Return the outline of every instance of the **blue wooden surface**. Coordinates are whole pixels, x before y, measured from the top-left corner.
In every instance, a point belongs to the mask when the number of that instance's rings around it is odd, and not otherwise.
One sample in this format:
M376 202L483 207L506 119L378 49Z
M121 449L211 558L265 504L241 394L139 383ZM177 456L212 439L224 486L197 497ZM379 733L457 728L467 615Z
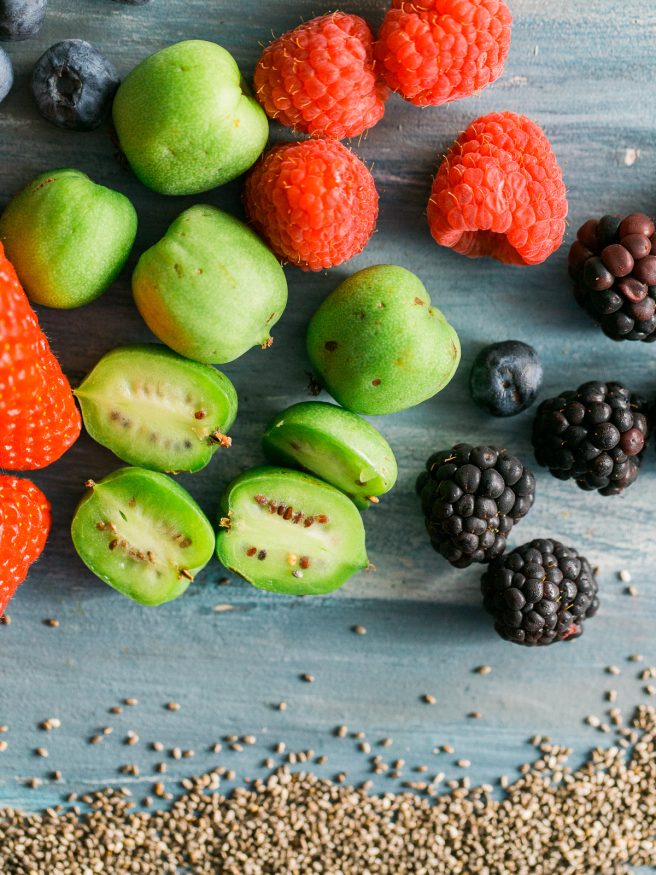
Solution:
M259 437L270 414L308 395L303 333L308 318L327 292L352 271L377 262L398 263L416 271L460 334L464 350L461 370L446 391L416 409L375 421L399 455L399 486L366 516L369 552L378 571L360 575L331 598L295 599L264 594L235 579L220 587L224 571L215 560L182 599L158 609L144 609L126 601L90 575L75 556L67 529L85 478L100 478L119 463L84 435L64 460L34 477L54 503L54 530L43 557L10 607L11 625L0 628L0 723L9 724L8 749L0 755L0 803L33 808L58 801L62 793L120 782L145 793L155 778L149 740L196 750L195 759L169 765L171 779L223 762L243 776L256 774L271 744L281 739L291 748L328 753L325 775L345 770L354 781L368 777L368 761L353 739L336 739L331 730L341 722L375 740L391 735L395 757L417 764L458 777L457 756L470 758L472 780L490 780L528 758L527 737L545 732L583 752L605 738L581 722L586 714L604 712L603 690L615 687L625 714L643 697L632 652L656 664L652 509L656 470L651 447L638 482L620 499L587 495L539 470L535 510L513 532L512 543L552 535L580 547L600 569L602 609L581 640L535 653L498 640L479 604L477 569L456 572L436 557L428 545L412 484L428 453L460 439L504 444L530 460L530 412L508 421L490 419L471 405L466 388L469 367L481 344L511 337L534 343L545 361L545 395L593 378L615 378L654 395L654 347L606 341L573 302L565 272L566 246L543 266L517 270L486 261L471 262L433 245L423 214L439 155L471 119L489 110L510 109L528 114L546 128L563 168L570 196L570 232L590 215L639 209L655 212L656 96L653 86L656 10L649 0L623 7L609 0L565 1L513 0L515 27L505 77L481 95L445 108L417 110L392 97L384 120L355 149L372 167L382 200L378 231L361 257L328 273L304 274L289 268L290 302L269 351L254 350L225 369L238 388L241 405L232 447L200 474L180 478L213 517L221 489L236 473L261 460ZM29 78L34 61L47 46L63 37L84 37L96 43L124 74L148 53L185 37L213 38L231 50L249 76L263 42L325 8L303 0L250 1L239 5L198 0L161 0L136 8L104 0L51 1L47 23L37 40L8 46L18 72L14 92L0 108L0 198L3 202L34 174L59 166L75 166L131 196L140 215L140 233L129 267L107 295L81 311L39 313L70 378L78 382L103 353L118 344L150 338L129 296L129 272L140 252L162 235L172 217L193 202L208 202L240 213L238 182L198 198L163 198L143 188L115 159L107 129L86 135L58 131L40 118L30 99ZM258 744L242 753L211 754L207 746L229 733L257 735ZM379 22L385 4L355 1L346 7ZM629 598L615 575L629 568L640 595ZM107 710L126 696L139 697L140 704L115 717ZM102 745L88 745L87 737L106 724L115 729ZM140 779L126 779L116 768L127 761L141 765ZM63 726L48 735L37 730L38 721L55 716ZM434 744L453 743L456 755L431 754ZM134 748L122 744L128 728L141 736ZM24 784L33 775L46 779L38 791ZM63 771L64 784L46 780L53 768ZM481 663L494 667L487 677L471 673ZM33 756L38 744L49 748L48 761ZM622 667L619 678L603 673L609 663ZM376 786L390 789L399 782L380 777ZM176 714L163 708L172 699L183 706ZM437 706L422 703L425 692L437 696ZM41 621L54 615L61 627L49 628ZM313 685L299 680L304 671L317 677ZM350 631L356 623L368 628L364 637ZM483 719L466 718L475 709Z

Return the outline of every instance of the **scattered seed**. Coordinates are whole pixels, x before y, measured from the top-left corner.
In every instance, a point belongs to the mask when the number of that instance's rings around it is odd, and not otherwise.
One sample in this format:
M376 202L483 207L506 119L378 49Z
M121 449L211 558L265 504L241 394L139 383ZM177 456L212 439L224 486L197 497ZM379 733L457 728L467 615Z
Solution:
M242 739L243 743L247 745L255 745L257 740L255 735L246 735L242 737Z
M215 743L212 747L211 749L213 753L217 754L221 752L222 750L222 744L220 743Z
M393 744L393 740L391 738L387 737L382 739L379 743L381 747L388 747L392 745Z
M47 618L43 620L44 625L45 625L52 628L58 628L60 625L59 621L55 618Z
M121 706L113 706L113 707L109 709L110 713L119 715L123 713L123 710Z
M287 708L287 703L283 701L279 703L278 702L277 709L280 711L285 711Z
M628 661L635 662L640 662L644 661L644 656L643 656L639 654L633 654L628 657Z
M128 698L124 699L124 704L127 706L135 706L139 704L138 699L133 697Z
M276 744L274 749L276 753L281 754L285 753L286 747L285 743L281 741Z
M188 758L186 759L193 758L195 755L195 751L192 749L187 749L183 751L183 758Z
M361 625L356 625L352 627L352 631L356 634L359 635L365 635L367 632L367 628Z
M636 586L630 585L632 586L628 586L625 590L625 594L626 594L633 597L637 597L639 594L638 588Z
M452 754L456 751L455 750L453 746L447 743L448 744L443 744L441 747L441 751L448 754Z
M585 718L585 722L589 725L596 728L600 726L601 721L597 716L593 715L589 715Z
M606 672L609 674L616 676L621 674L621 671L619 667L612 665L606 667Z
M348 731L348 729L346 725L341 725L336 728L335 733L337 737L343 738L347 735Z
M55 781L56 782L61 782L63 779L62 771L56 770L51 773L51 780Z
M492 673L492 667L488 665L481 665L474 669L475 673L482 675L486 675Z
M617 690L613 689L610 689L606 691L606 697L607 701L611 702L611 703L616 701L617 697Z
M435 696L431 694L424 694L422 697L423 701L428 704L433 705L437 703L437 700Z
M170 711L175 712L179 711L181 707L177 702L170 702L166 704L166 709Z
M234 610L234 606L229 604L218 604L213 606L212 610L217 613L221 613L228 612Z
M158 741L152 741L151 746L152 750L158 752L162 752L164 749L164 745L162 742Z
M61 721L57 718L48 718L40 723L39 728L45 731L51 731L61 727Z
M158 773L162 773L162 774L167 772L167 765L165 762L161 762L156 764L155 768Z
M96 745L101 743L104 739L105 738L101 735L94 735L89 738L89 743L93 745Z
M371 751L371 747L369 743L365 741L359 745L359 747L360 751L368 755Z
M42 747L37 747L34 752L36 756L43 758L47 758L49 755L48 750Z
M624 569L618 572L618 577L621 582L626 583L631 583L632 576L629 570Z
M481 719L483 714L479 711L473 711L468 714L469 719Z
M8 742L4 740L0 740L0 752L3 752L7 750L8 746Z
M235 742L235 743L230 744L230 749L236 752L243 752L244 748L241 744Z
M305 673L301 675L301 680L302 680L307 683L312 683L315 681L315 677L311 674L310 674Z
M170 754L172 758L176 760L180 760L182 757L182 752L180 748L179 747L175 747L171 750Z

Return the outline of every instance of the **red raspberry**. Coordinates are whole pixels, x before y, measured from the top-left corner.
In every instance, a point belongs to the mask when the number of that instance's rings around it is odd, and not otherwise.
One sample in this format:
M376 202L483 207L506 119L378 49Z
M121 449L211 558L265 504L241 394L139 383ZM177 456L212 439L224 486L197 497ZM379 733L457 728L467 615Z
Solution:
M4 612L7 605L19 585L26 577L29 567L39 556L44 548L51 524L50 505L44 495L31 481L0 474L0 617Z
M510 47L512 15L503 0L393 0L393 8L387 13L380 30L375 48L377 68L389 86L407 100L418 106L437 105L470 96L493 82L501 75Z
M355 15L336 12L311 20L288 32L268 46L262 54L255 69L254 84L257 97L269 116L294 130L316 136L324 136L339 139L358 136L382 118L389 89L377 79L373 69L373 35L366 21Z
M0 468L19 470L42 468L59 458L74 442L80 434L81 422L69 384L52 352L11 264L4 256L4 249L0 243Z
M563 239L567 209L566 192L560 168L546 136L539 126L527 118L510 112L488 114L474 121L450 148L434 180L428 207L428 220L431 232L436 242L471 257L490 256L502 262L521 265L541 263L559 247Z
M247 176L244 192L245 208L251 223L279 257L305 270L319 270L340 264L362 251L374 231L378 212L378 196L371 173L357 157L336 140L318 139L277 146L267 151Z

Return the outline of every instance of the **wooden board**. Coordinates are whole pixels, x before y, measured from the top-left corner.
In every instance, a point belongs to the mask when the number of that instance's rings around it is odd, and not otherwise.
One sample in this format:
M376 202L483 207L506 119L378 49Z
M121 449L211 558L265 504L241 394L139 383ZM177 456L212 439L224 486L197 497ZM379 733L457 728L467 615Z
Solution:
M145 791L154 779L151 739L196 750L196 758L169 767L173 777L198 771L217 761L207 746L227 733L255 733L259 745L221 759L243 775L254 775L268 745L278 740L329 754L328 774L344 769L354 781L366 777L368 764L354 740L333 738L332 727L341 722L375 740L391 735L396 756L459 777L455 756L471 758L473 780L489 780L512 769L530 755L524 741L534 733L548 733L581 753L604 738L581 722L586 714L603 712L603 689L617 688L626 713L642 696L632 652L656 662L652 514L656 465L650 448L639 482L622 498L603 499L538 472L538 504L512 535L515 544L543 534L578 545L601 569L602 609L582 640L536 653L498 640L479 604L477 569L456 572L436 557L428 545L412 483L429 452L461 439L506 445L530 460L530 412L506 421L489 418L473 407L466 390L469 366L483 343L513 337L535 344L546 366L544 396L592 378L618 378L653 395L656 371L653 347L637 344L614 345L598 332L573 302L566 273L566 246L543 266L520 270L485 261L471 262L433 245L424 216L432 175L445 148L474 117L497 108L527 113L544 127L562 164L570 195L570 231L592 214L656 209L654 189L656 111L653 85L656 9L649 0L638 0L629 11L609 1L513 0L515 23L511 54L504 77L480 96L440 109L418 110L392 97L384 120L355 149L373 169L382 200L378 231L361 257L328 273L305 274L289 268L290 302L270 352L252 351L224 369L238 386L241 406L232 448L200 474L180 478L213 517L221 489L238 471L261 461L259 437L270 414L308 395L303 328L325 294L352 271L374 263L397 263L416 271L462 337L464 362L445 392L416 409L375 420L398 454L401 476L396 490L366 515L369 550L377 572L358 576L331 598L295 599L264 594L237 580L218 586L224 572L215 560L181 600L158 609L143 609L123 599L87 573L74 553L67 529L85 478L99 478L118 465L114 457L84 436L64 460L34 477L52 499L56 524L44 556L10 607L11 625L0 629L0 723L9 723L8 750L0 755L0 803L32 808L57 801L63 792L128 781L116 772L122 762L138 762L142 772L134 792ZM140 252L160 237L175 214L195 201L215 204L240 214L238 183L196 198L164 198L144 189L115 159L107 130L82 135L59 131L39 118L28 82L34 61L47 46L64 37L84 37L99 46L124 74L148 53L185 37L213 38L233 52L248 77L265 41L325 8L300 0L230 4L197 0L157 0L142 8L102 0L51 1L47 23L37 40L7 46L16 65L17 85L0 110L0 197L2 201L35 174L59 166L76 166L134 199L141 227L131 263L114 287L93 305L74 312L40 310L40 317L73 383L78 382L104 352L121 343L150 339L129 294L129 273ZM24 786L26 776L45 777L52 768L63 771L64 786L46 781L37 792ZM348 8L379 22L384 4L356 0ZM631 599L615 576L622 567L630 569L640 594ZM112 718L107 709L127 696L138 696L140 705ZM59 716L63 726L46 738L36 727L40 719ZM103 745L89 746L86 739L104 724L115 729ZM127 728L137 730L142 741L132 749L121 744ZM453 743L457 756L431 754L434 744ZM31 753L39 743L51 751L47 762ZM471 673L481 663L494 667L486 678ZM622 667L618 678L603 674L609 663ZM173 699L183 707L171 714L162 706ZM437 695L437 706L422 703L424 693ZM42 621L54 615L61 627L47 628ZM314 685L298 679L304 671L316 676ZM356 623L368 628L364 637L350 631ZM391 788L396 782L381 777L376 786ZM466 718L474 709L483 712L479 721Z

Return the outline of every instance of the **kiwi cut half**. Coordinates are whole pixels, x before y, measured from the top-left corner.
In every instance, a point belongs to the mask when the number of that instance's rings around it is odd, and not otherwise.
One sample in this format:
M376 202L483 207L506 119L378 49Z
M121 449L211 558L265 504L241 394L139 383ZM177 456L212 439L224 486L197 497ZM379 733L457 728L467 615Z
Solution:
M311 401L295 404L275 416L267 426L263 439L263 449L268 460L273 463L303 469L317 476L344 492L362 509L378 503L378 497L391 489L397 478L397 464L392 449L379 431L362 417L329 403Z
M212 366L191 361L160 345L146 344L120 347L105 354L75 391L81 408L86 429L93 438L127 463L163 472L196 471L207 465L219 446L230 446L232 440L226 435L236 417L238 404L236 390L228 378Z
M222 497L220 529L217 539L217 555L226 568L238 574L258 588L294 595L310 595L328 593L343 585L352 575L368 566L362 518L352 501L332 486L307 474L286 468L262 467L247 471L230 484Z
M158 605L176 598L184 592L200 570L208 563L214 551L215 537L211 524L191 496L171 478L163 474L136 467L125 467L117 470L99 482L87 481L87 492L80 502L74 516L71 529L73 544L81 559L96 576L127 597L143 605Z

